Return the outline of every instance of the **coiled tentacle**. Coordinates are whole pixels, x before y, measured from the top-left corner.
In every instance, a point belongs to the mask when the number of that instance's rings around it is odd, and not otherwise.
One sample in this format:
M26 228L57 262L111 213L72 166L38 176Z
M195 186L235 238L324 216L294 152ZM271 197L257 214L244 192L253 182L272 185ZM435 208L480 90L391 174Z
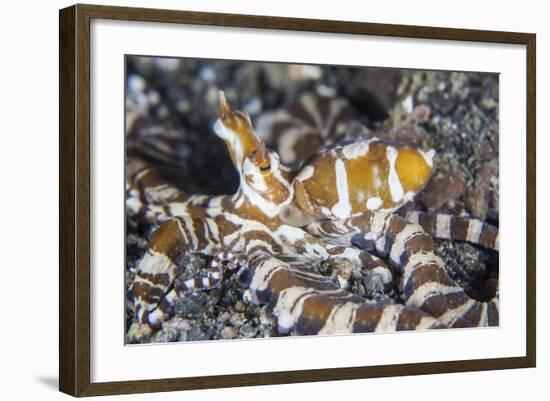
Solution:
M238 267L238 261L232 253L228 252L220 252L212 259L209 272L206 277L188 279L175 286L169 291L165 295L157 306L152 305L148 305L149 311L141 316L142 323L147 323L153 326L157 326L163 321L171 317L173 313L173 307L177 299L185 295L186 292L197 289L202 290L209 290L218 287L224 278L224 269L233 270Z
M182 259L185 252L190 250L192 243L188 241L186 231L181 220L173 219L162 224L154 233L150 242L150 246L136 267L136 276L130 288L134 301L136 318L139 322L156 324L156 318L154 322L149 320L149 316L159 305L166 296L175 278L178 265ZM166 314L168 311L163 310Z
M340 288L336 284L324 277L308 270L292 266L277 258L265 253L259 253L251 257L249 264L253 271L250 287L259 302L268 304L268 308L277 320L279 332L300 335L358 333L364 332L431 329L444 327L439 321L417 308L400 305L369 302L362 298Z
M473 299L446 273L443 261L438 255L431 236L426 233L420 225L409 223L398 215L366 212L362 215L340 221L327 221L309 226L307 230L314 233L322 231L324 235L341 236L343 232L350 234L361 234L364 243L374 248L380 257L388 258L398 273L402 296L406 304L423 310L450 327L494 326L499 324L499 306L498 293L488 302L481 302Z
M499 306L498 293L488 302L480 302L469 297L461 287L446 273L442 259L438 256L435 246L430 235L426 233L420 225L409 223L396 214L388 215L375 214L364 216L355 219L352 225L368 223L369 227L367 235L369 239L374 239L377 252L383 257L387 256L399 271L401 276L402 295L406 304L422 309L450 327L494 326L499 324Z
M405 218L409 223L419 224L423 228L425 232L435 238L452 240L465 241L490 249L499 251L499 233L498 228L477 219L464 216L456 216L440 213L432 213L416 211L410 211L406 213Z
M155 168L144 160L134 157L126 163L127 188L126 207L129 214L137 216L138 220L157 225L170 218L179 214L184 210L188 200L194 197L187 194L175 185L159 175Z
M286 108L265 116L259 123L261 134L276 146L281 157L282 162L293 167L297 167L321 147L346 139L349 129L357 119L356 112L348 101L342 98L334 98L315 95L314 93L303 93L298 99Z

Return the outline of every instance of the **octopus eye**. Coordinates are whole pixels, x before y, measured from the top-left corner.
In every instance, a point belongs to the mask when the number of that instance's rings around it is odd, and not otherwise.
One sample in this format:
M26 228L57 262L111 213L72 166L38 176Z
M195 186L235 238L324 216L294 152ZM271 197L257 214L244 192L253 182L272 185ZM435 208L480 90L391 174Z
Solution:
M270 170L271 166L272 165L269 164L265 165L261 165L260 168L261 171L266 172Z

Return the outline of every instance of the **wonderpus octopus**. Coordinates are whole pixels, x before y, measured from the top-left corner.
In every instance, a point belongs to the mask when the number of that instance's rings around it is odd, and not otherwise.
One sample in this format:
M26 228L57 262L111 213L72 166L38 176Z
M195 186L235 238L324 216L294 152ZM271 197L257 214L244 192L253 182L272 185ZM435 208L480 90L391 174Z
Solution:
M267 305L268 312L275 320L280 334L306 335L482 326L499 325L498 289L491 300L484 302L472 298L449 276L431 237L465 241L498 251L499 235L496 227L472 218L438 213L416 212L396 213L422 190L432 175L434 150L424 151L408 145L375 138L346 140L346 128L334 123L336 115L341 111L336 101L314 113L312 126L319 125L319 136L332 145L316 150L298 170L294 171L282 164L278 153L269 149L255 131L248 114L232 109L220 91L220 116L214 126L215 133L225 142L241 181L236 194L220 196L190 195L165 182L150 165L139 160L130 160L128 164L129 187L128 208L158 226L150 239L149 248L137 264L135 278L130 287L134 308L134 323L157 329L173 315L175 301L193 289L209 290L221 284L226 270L238 267L238 281L250 290L252 302ZM289 136L311 146L316 129L302 129L298 119L287 118L286 129L278 132L279 149L287 148L284 160L292 164L299 148L289 148ZM209 275L184 281L175 281L178 268L187 252L213 256ZM364 298L348 291L350 277L359 277L379 285ZM325 260L338 261L337 279L333 280L312 269L310 265ZM384 302L384 292L396 291L400 303Z

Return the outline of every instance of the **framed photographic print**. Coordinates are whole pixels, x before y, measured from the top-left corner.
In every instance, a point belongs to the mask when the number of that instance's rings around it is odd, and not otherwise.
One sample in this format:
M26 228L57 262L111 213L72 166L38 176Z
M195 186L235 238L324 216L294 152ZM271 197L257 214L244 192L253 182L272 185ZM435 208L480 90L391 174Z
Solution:
M79 396L255 385L525 367L535 366L535 38L533 34L83 5L60 10L60 391Z

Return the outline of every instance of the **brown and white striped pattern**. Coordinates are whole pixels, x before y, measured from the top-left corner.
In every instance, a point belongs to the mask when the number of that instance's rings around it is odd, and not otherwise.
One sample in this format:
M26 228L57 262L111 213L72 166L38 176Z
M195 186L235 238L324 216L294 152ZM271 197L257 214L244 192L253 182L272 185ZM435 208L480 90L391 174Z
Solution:
M317 159L324 163L307 163L296 176L294 184L312 180L306 201L322 203L329 198L335 201L324 206L337 211L329 214L312 213L311 205L305 206L286 171L279 165L278 156L256 140L248 117L242 113L234 115L222 96L222 112L226 116L216 124L218 134L225 140L241 178L241 185L237 194L215 197L178 195L159 199L158 189L140 197L144 210L157 221L163 222L155 232L145 256L138 262L135 280L131 287L137 320L155 327L171 316L175 300L193 288L206 289L218 286L223 277L222 261L231 257L219 253L228 251L246 256L250 275L249 286L257 302L266 304L277 321L280 332L304 335L498 325L498 295L489 302L480 302L470 298L446 273L444 264L436 251L430 235L469 241L498 250L498 230L479 222L475 223L444 215L430 219L422 214L410 214L408 218L419 224L409 223L398 215L371 211L365 198L366 208L354 209L352 195L361 181L347 180L350 171L346 162L361 159L364 163L374 160L389 167L376 178L387 183L385 196L397 203L387 210L394 210L409 192L411 199L417 191L410 189L410 171L424 172L419 186L424 186L426 164L431 172L431 155L411 148L375 140L359 142L322 151ZM348 273L378 278L387 290L399 288L405 305L378 303L362 298L345 290ZM186 251L216 256L208 277L189 279L178 286L174 285L176 272ZM350 270L339 272L338 283L304 266L331 258L343 260L349 264ZM142 194L148 188L160 188L153 171L142 165L134 175L132 190ZM307 217L296 221L310 222L305 226L288 224L284 218L288 209ZM377 146L381 158L364 157ZM325 194L319 194L310 188L323 187ZM393 186L399 185L402 196L397 196ZM389 258L388 267L381 258ZM397 168L397 159L403 166ZM329 170L319 175L323 168Z
M264 255L259 257L253 257L250 264L254 269L254 275L250 284L259 302L268 304L268 309L277 320L279 332L297 335L334 334L405 330L418 330L444 327L440 322L419 309L407 306L369 302L362 298L342 289L338 285L319 275L298 267L293 267L273 256Z
M460 286L455 283L445 271L444 263L438 255L431 236L418 224L409 223L396 214L369 213L349 219L337 225L332 229L331 222L325 222L323 228L325 232L335 231L342 232L346 227L350 232L361 233L366 240L374 242L376 251L380 257L387 257L398 271L403 298L406 304L421 309L437 319L443 324L448 327L494 326L499 324L499 307L498 292L490 302L480 302L469 297ZM314 231L320 229L314 224L308 229Z
M184 296L188 291L197 290L209 290L218 287L223 279L224 273L224 269L233 270L238 268L238 259L230 252L225 251L217 254L212 260L210 266L210 270L206 277L188 279L175 286L170 291L168 285L161 288L164 292L168 291L160 301L156 308L151 308L151 302L142 302L137 304L139 310L147 310L147 312L138 313L138 317L139 321L155 326L159 325L166 319L170 318L173 312L173 307L177 299ZM138 279L134 284L142 282Z
M408 305L420 308L438 319L444 324L451 327L494 326L499 324L499 305L498 296L488 302L480 302L469 297L460 286L453 281L445 271L443 262L437 253L431 237L418 225L408 223L397 215L393 215L388 218L384 233L386 238L385 247L390 251L390 260L400 268L401 276L402 294Z
M348 101L342 98L333 98L316 95L308 92L299 96L297 100L285 108L265 116L259 123L262 137L275 146L283 163L296 168L322 147L336 142L345 139L350 127L356 120L357 114Z
M208 290L217 287L222 282L224 267L229 270L235 270L238 266L238 262L236 257L230 252L225 251L217 254L212 260L210 264L210 270L206 277L189 279L175 287L176 292L180 297L185 291L197 289Z
M433 213L414 211L406 212L405 219L409 222L420 225L429 234L435 238L452 240L465 241L475 244L480 245L485 248L499 251L499 233L498 228L480 220L466 216L456 216L440 213Z

